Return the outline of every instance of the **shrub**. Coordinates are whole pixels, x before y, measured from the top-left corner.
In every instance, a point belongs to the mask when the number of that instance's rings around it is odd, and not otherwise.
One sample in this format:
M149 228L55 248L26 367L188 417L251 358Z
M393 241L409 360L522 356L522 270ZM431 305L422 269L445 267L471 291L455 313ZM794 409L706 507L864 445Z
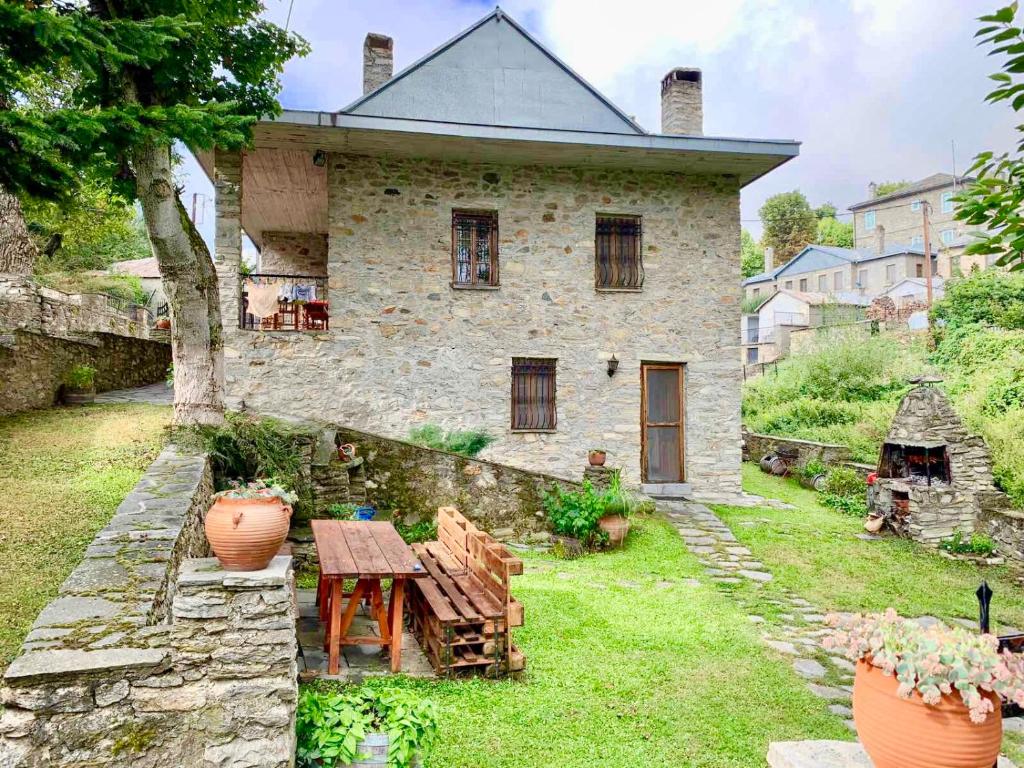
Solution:
M946 329L952 330L971 325L994 325L1006 328L1024 328L1024 315L1021 311L1024 306L1024 275L1008 273L991 269L977 272L963 278L949 281L945 287L945 297L936 303L932 311L933 318L944 321Z
M496 439L483 430L450 431L446 433L436 424L426 424L410 430L409 437L410 442L430 448L458 454L468 457L473 457L477 455Z
M333 504L328 507L326 511L329 518L337 520L351 520L355 519L355 515L358 505L351 503L344 503L342 504Z
M818 496L822 504L843 514L858 517L865 517L868 513L867 503L865 498L838 495L825 492Z
M826 474L824 491L828 494L854 498L864 498L866 494L866 486L865 481L857 471L847 467L835 466L830 468Z
M91 390L95 384L95 377L97 370L93 367L83 364L79 364L74 366L64 374L64 382L66 386L72 389L86 391Z
M431 700L419 698L414 692L393 688L365 685L358 688L346 688L340 691L326 691L311 687L305 688L300 696L296 716L296 732L297 736L296 763L299 768L329 768L350 764L359 758L358 746L368 733L383 732L389 736L388 768L408 768L416 762L417 756L428 753L436 738L438 717L436 706Z
M811 480L816 477L827 472L827 467L823 462L817 459L811 459L798 469L799 474L806 480Z
M584 480L580 491L566 492L556 484L552 484L550 491L544 493L543 506L556 534L576 538L588 545L598 544L604 537L598 526L598 521L604 514L609 501L606 495L595 492L589 480Z
M954 554L972 554L984 556L991 556L995 550L995 542L987 535L979 533L973 533L966 539L961 531L956 531L952 537L942 541L939 545L941 549Z
M409 544L426 542L437 539L437 531L438 527L436 521L430 520L422 520L412 524L407 525L400 520L396 519L394 523L396 529L405 542Z
M764 413L759 421L759 430L769 434L793 435L797 430L803 429L855 423L858 419L858 411L856 406L841 402L802 398L771 407Z

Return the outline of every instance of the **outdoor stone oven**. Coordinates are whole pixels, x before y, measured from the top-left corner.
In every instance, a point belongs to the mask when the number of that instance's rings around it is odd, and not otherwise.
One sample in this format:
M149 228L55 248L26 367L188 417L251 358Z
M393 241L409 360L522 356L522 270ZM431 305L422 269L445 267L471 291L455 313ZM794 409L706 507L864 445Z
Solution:
M1006 499L995 487L988 450L982 438L968 433L943 392L934 386L938 379L918 379L919 385L905 396L900 404L881 451L878 467L878 475L870 505L872 512L883 515L889 528L924 543L935 545L960 531L968 535L978 529L982 511L995 499Z

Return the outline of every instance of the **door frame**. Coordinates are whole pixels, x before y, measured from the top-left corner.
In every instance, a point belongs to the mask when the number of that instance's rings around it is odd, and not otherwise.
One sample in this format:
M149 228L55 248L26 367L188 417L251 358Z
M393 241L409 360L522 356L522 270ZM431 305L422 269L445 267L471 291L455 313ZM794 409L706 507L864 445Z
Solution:
M686 483L686 469L685 465L686 409L685 391L686 367L684 363L651 362L641 361L640 371L641 383L640 425L641 429L641 478L643 483L651 483L648 476L647 435L647 426L678 426L679 434L678 446L679 450L679 483ZM678 395L679 413L679 423L663 423L647 424L647 401L648 379L647 372L650 370L669 370L678 371L679 389Z

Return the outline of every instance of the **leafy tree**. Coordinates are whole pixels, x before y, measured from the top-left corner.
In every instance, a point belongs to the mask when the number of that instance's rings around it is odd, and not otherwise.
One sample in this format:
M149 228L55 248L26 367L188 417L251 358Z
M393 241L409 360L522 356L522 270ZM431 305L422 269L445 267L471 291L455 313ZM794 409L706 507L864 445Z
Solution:
M251 127L259 117L278 113L279 74L286 60L309 50L303 40L259 18L261 0L37 0L31 2L0 2L0 190L59 200L86 169L98 179L105 179L127 201L139 200L171 307L175 372L175 420L179 423L220 423L223 419L223 349L217 280L210 253L178 200L173 179L172 145L178 140L195 149L241 149L251 139ZM68 97L52 108L42 109L25 97L35 82L53 72L70 73Z
M898 181L889 181L876 184L875 197L880 197L891 194L907 187L912 183L907 180L900 180Z
M818 219L816 243L825 245L848 248L852 248L854 244L854 232L852 223L841 222L832 217Z
M830 218L835 219L837 215L838 211L835 205L830 202L826 202L814 209L815 216L820 220Z
M758 212L764 227L762 246L774 248L774 261L776 265L781 265L793 257L807 245L814 242L817 236L817 219L806 198L800 191L795 191L777 194L767 199Z
M1013 151L997 155L991 151L980 153L967 173L976 175L977 181L956 198L960 204L955 216L968 224L984 228L977 241L968 245L965 252L973 254L998 255L997 266L1010 266L1012 270L1024 270L1024 148L1024 137ZM995 13L978 18L983 24L975 36L981 38L980 43L992 46L990 54L1003 56L1002 71L989 76L998 85L985 98L989 103L1007 102L1016 113L1024 107L1024 29L1015 24L1019 3L1014 2ZM1019 125L1017 130L1024 133L1024 125Z
M741 272L744 279L764 272L764 250L760 245L753 237L747 229L741 229Z

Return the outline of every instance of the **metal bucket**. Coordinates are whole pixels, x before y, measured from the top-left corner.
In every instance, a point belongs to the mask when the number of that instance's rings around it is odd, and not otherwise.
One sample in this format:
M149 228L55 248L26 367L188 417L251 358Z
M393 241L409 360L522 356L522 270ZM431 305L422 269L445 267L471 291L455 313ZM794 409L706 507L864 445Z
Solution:
M369 733L358 746L357 753L360 757L350 764L350 768L385 768L388 764L388 756L389 738L387 734L381 733ZM421 768L422 764L417 755L411 763L412 768Z

